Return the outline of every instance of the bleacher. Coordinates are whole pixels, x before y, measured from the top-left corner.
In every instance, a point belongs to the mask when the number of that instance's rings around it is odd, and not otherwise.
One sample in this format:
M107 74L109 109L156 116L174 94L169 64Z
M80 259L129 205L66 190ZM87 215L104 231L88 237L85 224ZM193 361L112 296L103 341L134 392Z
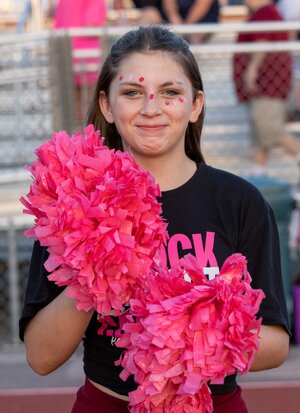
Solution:
M68 59L62 52L67 51L66 41L59 42L51 34L43 34L40 39L36 36L29 36L27 41L16 37L12 41L13 35L5 44L5 38L0 38L0 70L1 74L0 85L0 168L22 168L24 164L33 161L35 148L52 134L53 130L64 129L73 130L76 126L71 115L75 112L72 91L72 67L67 65ZM227 46L234 43L234 34L216 33L210 42L212 46L224 44L224 51L220 53L208 53L197 48L196 55L203 78L206 97L206 115L202 141L204 152L209 163L241 175L247 174L251 161L250 133L247 109L237 101L232 83L232 51L226 51ZM294 184L299 177L294 159L280 148L275 148L271 154L269 171L271 176L280 177ZM297 134L300 134L300 124L292 121L287 127ZM300 55L300 43L299 50L294 52L295 57Z

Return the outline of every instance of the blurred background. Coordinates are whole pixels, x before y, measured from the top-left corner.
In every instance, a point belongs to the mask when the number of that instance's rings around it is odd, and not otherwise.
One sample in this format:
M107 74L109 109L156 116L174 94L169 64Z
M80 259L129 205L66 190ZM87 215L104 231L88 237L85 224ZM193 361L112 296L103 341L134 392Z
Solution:
M18 337L18 323L33 241L24 236L24 231L32 225L32 218L23 214L19 198L29 191L30 177L24 166L32 163L35 159L34 151L41 143L50 138L53 132L64 129L70 132L81 127L103 59L114 41L134 25L155 23L167 19L162 13L161 2L134 2L130 0L103 0L92 22L75 19L76 0L64 9L66 16L57 15L58 0L0 0L0 354L22 353L23 349ZM283 275L288 308L293 328L292 348L297 350L300 343L300 192L299 158L289 154L279 145L270 152L265 174L253 174L253 152L251 144L251 131L247 106L238 99L235 87L233 61L236 54L287 52L292 56L292 82L289 93L286 117L286 130L296 138L300 140L300 14L285 15L282 10L283 22L247 23L249 9L243 0L220 0L217 20L204 23L174 25L174 29L186 37L198 61L206 94L206 117L202 140L203 150L207 163L245 177L258 187L274 209L280 235ZM288 41L250 43L237 41L238 35L248 32L288 32ZM283 7L278 1L278 8Z

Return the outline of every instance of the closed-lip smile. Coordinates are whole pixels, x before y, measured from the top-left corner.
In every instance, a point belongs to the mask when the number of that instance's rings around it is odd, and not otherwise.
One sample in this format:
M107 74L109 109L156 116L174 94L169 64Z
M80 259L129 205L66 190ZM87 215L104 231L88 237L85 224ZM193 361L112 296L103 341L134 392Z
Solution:
M150 130L165 128L164 127L167 125L163 124L150 124L152 125L144 124L138 124L135 126L141 129Z

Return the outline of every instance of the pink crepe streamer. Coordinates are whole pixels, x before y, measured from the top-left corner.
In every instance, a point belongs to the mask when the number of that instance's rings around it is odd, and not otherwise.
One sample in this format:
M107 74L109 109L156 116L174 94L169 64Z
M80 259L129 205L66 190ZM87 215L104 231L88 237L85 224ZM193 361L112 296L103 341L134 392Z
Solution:
M237 252L226 259L218 276L212 280L208 280L194 257L189 255L180 261L179 265L169 269L160 269L148 275L146 291L139 290L131 300L131 315L123 327L124 334L116 344L125 349L121 359L117 363L124 367L120 377L125 380L132 374L138 385L137 389L129 394L132 413L158 413L168 411L177 413L212 412L212 401L207 383L223 383L225 376L238 372L243 375L248 371L257 348L261 321L256 315L264 295L261 290L252 289L250 276L247 271L246 258ZM184 281L187 274L191 282Z
M76 299L78 309L87 311L93 308L99 313L108 314L113 310L118 315L129 301L133 290L139 286L145 276L153 266L167 237L166 225L161 216L161 205L156 198L160 196L160 190L149 173L141 169L129 154L112 150L104 145L104 140L91 124L84 131L75 133L70 136L64 131L53 134L52 138L36 150L37 159L33 165L26 168L31 172L33 179L29 193L20 199L26 208L24 212L35 216L34 226L25 233L40 241L40 245L48 247L49 257L44 266L51 273L49 279L61 286L69 286L68 294Z

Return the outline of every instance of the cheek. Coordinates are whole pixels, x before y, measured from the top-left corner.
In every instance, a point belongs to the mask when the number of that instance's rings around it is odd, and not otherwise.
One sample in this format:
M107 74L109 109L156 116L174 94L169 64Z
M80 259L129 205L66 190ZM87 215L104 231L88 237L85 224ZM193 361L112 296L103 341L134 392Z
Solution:
M121 119L129 119L133 112L133 108L132 105L128 105L128 103L120 101L121 102L116 102L113 109L113 113L116 120Z
M189 117L190 114L192 109L191 105L187 102L183 100L180 101L179 99L175 101L170 101L166 100L163 104L165 111L167 111L169 115L175 119L176 119L180 120L184 118Z
M121 135L127 135L128 130L132 124L135 118L136 111L132 106L131 104L129 105L123 102L122 103L118 103L114 108L114 114L115 124L118 130Z

